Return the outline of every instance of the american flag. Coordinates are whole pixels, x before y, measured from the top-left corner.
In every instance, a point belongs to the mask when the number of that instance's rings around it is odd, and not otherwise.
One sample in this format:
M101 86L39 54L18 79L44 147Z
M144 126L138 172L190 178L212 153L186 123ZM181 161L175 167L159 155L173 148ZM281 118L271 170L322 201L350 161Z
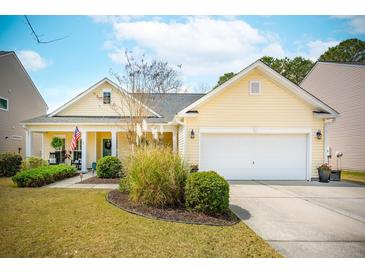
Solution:
M77 126L76 126L72 139L71 144L71 148L70 146L71 151L74 151L77 147L77 143L81 136L81 134Z

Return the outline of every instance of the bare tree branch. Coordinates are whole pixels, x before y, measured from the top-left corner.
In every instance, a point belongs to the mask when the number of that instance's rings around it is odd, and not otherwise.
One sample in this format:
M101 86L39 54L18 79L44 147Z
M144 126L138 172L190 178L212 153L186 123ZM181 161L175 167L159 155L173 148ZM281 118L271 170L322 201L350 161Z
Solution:
M125 50L125 57L126 63L121 74L111 71L112 76L117 80L118 85L123 91L118 93L120 97L118 101L111 104L111 109L116 112L121 119L121 124L124 126L127 133L127 138L132 147L142 143L137 135L137 128L140 128L146 118L153 117L157 118L153 111L160 111L155 109L164 98L165 94L178 91L182 84L178 77L178 72L166 62L158 61L157 60L147 61L144 56L138 58L134 57L132 53ZM159 129L150 127L148 132L155 132ZM100 100L103 99L96 97Z
M40 40L39 36L35 31L31 23L26 15L24 15L24 16L26 20L27 24L31 30L31 31L37 42L37 43L42 44L46 44L54 42L61 40L62 40L68 37L69 36L65 36L60 38L52 39L54 40L44 41Z

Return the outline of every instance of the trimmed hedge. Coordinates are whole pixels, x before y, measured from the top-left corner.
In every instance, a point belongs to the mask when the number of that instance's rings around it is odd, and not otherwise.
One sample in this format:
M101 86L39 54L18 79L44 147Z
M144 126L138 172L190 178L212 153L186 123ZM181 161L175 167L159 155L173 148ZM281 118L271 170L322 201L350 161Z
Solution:
M96 170L97 176L101 178L118 178L121 176L122 172L122 166L121 162L117 157L113 156L106 156L98 160Z
M229 208L229 185L227 181L217 173L213 171L209 171L207 172L196 172L191 174L188 179L186 183L185 190L185 204L188 209L205 213L210 214L218 214L227 212Z
M53 165L51 166L44 166L27 170L22 171L18 173L12 177L13 182L17 184L18 187L40 187L54 182L62 179L72 177L78 174L77 170L74 167L66 165Z
M162 208L165 207L184 205L184 196L183 192L186 179L188 175L188 171L181 158L170 149L164 148L143 148L138 150L131 156L127 162L127 174L126 181L123 181L120 186L121 190L129 191L129 198L134 202L143 205Z
M13 153L1 153L0 156L0 176L4 176L9 177L13 176L21 169L22 159L21 155Z

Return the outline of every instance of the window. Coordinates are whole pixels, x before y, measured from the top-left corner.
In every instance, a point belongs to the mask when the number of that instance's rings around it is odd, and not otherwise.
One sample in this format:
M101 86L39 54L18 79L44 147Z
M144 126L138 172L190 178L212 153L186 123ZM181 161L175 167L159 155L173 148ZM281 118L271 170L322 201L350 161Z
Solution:
M73 160L80 160L82 157L81 153L82 151L82 143L81 138L80 138L77 143L76 149L73 152Z
M110 104L111 102L111 92L109 91L104 91L103 94L103 103L106 104Z
M3 111L8 111L9 107L8 109L8 99L1 97L0 98L0 109L5 110Z
M250 95L259 95L261 92L261 82L257 80L251 80L249 83L249 91Z

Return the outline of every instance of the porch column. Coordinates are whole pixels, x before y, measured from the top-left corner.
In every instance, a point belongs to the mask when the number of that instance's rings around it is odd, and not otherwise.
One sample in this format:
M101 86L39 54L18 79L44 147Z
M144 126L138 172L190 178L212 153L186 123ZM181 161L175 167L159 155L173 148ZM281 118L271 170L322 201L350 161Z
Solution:
M32 155L32 131L28 129L26 131L26 157L31 157Z
M117 133L114 129L112 132L111 130L111 155L113 156L117 156L116 151L117 153Z
M174 127L172 131L172 135L173 147L173 152L177 153L175 152L177 152L177 129Z
M87 131L83 130L81 130L82 149L81 160L81 172L83 173L87 173Z

